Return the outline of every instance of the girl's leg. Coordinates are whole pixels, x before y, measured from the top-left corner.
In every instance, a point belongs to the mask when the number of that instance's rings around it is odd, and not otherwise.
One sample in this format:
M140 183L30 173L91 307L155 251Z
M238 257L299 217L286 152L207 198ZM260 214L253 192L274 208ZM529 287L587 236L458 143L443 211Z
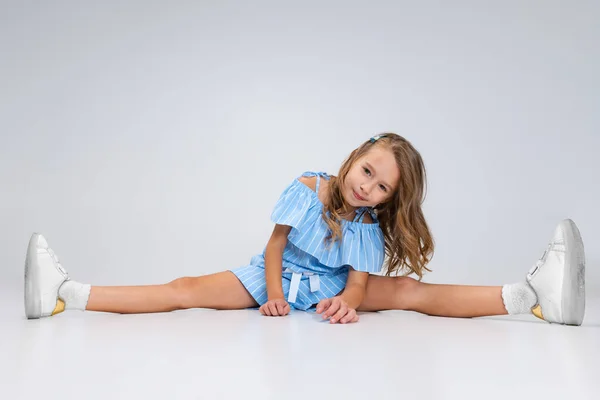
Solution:
M25 265L25 311L28 318L37 318L51 316L68 309L88 310L121 313L140 313L161 312L192 308L241 309L258 305L235 275L230 271L197 277L183 277L166 284L142 286L100 287L92 287L70 280L67 273L43 236L39 234L33 234L28 247Z
M371 275L368 279L366 297L358 310L371 311L391 309L412 310L431 315L454 317L472 317L511 314L533 313L537 317L549 322L572 325L582 325L585 309L585 256L583 242L579 231L573 220L565 219L559 223L544 253L531 269L524 280L513 284L495 287L428 284L406 277L385 277Z
M120 313L141 313L162 312L193 308L232 309L243 309L257 306L256 302L235 275L229 271L198 277L182 277L163 285L135 286L118 286L112 287L92 286L86 310Z
M368 280L365 298L358 311L401 310L407 310L420 312L428 315L454 317L475 317L507 314L502 297L502 287L470 286L431 284L419 282L409 277L389 277L370 275Z

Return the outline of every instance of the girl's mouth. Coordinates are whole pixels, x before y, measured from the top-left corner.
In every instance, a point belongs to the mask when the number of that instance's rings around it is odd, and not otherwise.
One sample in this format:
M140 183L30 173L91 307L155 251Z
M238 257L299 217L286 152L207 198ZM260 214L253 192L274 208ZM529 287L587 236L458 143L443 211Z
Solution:
M365 199L360 196L354 191L353 190L353 194L356 199L360 201L365 201Z

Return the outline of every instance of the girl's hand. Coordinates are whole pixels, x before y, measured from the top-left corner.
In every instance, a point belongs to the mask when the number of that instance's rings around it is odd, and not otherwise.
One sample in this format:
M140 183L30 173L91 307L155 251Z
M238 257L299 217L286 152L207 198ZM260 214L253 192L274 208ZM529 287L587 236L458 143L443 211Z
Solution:
M290 307L286 300L282 298L276 298L278 299L273 299L262 305L259 310L262 315L269 316L283 316L287 315L290 311Z
M346 301L339 296L321 300L317 306L316 312L320 314L323 313L323 319L326 319L330 317L330 323L342 323L342 324L354 322L358 322L359 318L355 309L349 307Z

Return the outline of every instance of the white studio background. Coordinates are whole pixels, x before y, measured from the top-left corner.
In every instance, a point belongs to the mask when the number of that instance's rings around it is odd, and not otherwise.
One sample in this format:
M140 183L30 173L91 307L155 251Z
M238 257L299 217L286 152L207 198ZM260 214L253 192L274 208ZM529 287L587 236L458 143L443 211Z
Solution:
M458 1L408 1L246 2L218 1L32 2L2 1L0 8L0 283L21 291L25 251L31 232L43 232L74 279L96 285L160 284L182 276L195 276L243 265L263 249L271 231L270 213L281 191L304 170L323 170L334 174L350 151L373 134L391 130L407 137L423 155L430 180L424 210L438 246L425 282L495 285L521 280L544 250L558 221L571 217L579 226L586 246L588 290L600 290L600 228L598 171L600 62L600 4L592 1Z

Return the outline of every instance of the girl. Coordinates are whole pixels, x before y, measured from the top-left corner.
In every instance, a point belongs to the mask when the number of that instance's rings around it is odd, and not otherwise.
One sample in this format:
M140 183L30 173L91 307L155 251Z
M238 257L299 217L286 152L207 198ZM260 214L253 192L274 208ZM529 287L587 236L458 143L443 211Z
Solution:
M547 249L522 282L496 287L425 284L420 281L433 252L433 240L421 209L424 198L426 175L423 161L418 151L404 138L391 132L371 138L353 151L341 166L338 177L324 173L306 172L292 182L282 194L271 216L276 226L263 252L252 258L249 265L228 271L197 277L182 277L163 285L116 287L94 287L71 280L43 236L34 233L30 240L25 263L25 311L28 318L46 317L71 309L124 313L160 312L192 308L239 309L257 307L264 316L285 316L293 309L317 311L332 323L358 322L357 311L410 310L436 316L467 317L530 313L549 322L576 325L582 324L585 309L584 248L579 231L572 220L564 220L557 227ZM382 269L387 255L386 276L372 275ZM415 273L419 280L405 276Z

